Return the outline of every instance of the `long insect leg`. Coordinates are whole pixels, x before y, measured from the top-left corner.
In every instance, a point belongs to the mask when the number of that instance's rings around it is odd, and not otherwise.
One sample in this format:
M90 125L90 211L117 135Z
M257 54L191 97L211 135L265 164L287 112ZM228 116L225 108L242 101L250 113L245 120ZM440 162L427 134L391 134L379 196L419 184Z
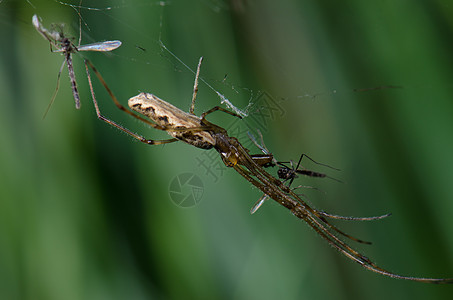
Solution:
M66 59L65 59L62 64L59 71L57 78L57 81L56 88L48 106L43 116L43 118L44 120L46 116L50 109L52 105L53 104L58 92L59 88L61 74L66 63Z
M326 164L320 163L316 161L307 155L306 154L302 154L300 159L299 162L299 163L301 162L303 157L307 157L309 160L318 165L324 166L337 171L341 171L340 169L336 168L333 167Z

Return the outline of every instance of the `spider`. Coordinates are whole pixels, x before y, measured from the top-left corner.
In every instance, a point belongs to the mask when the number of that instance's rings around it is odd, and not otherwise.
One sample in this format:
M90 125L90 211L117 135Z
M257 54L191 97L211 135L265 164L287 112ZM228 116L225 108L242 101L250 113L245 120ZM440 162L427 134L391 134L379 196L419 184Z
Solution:
M278 179L269 174L263 167L269 160L273 160L272 156L262 160L253 157L245 147L234 137L230 137L225 129L208 121L205 117L214 112L220 111L241 119L239 115L217 106L203 113L199 117L194 114L195 101L198 90L198 81L202 59L201 57L197 68L193 91L192 102L189 112L185 112L152 94L148 93L142 93L128 100L129 110L119 102L101 75L89 60L85 60L85 66L93 102L98 118L126 133L138 140L149 145L163 144L181 141L201 149L215 149L219 154L226 167L231 167L268 197L290 210L293 215L304 221L332 246L350 259L358 263L364 268L388 277L428 283L453 283L453 278L428 278L405 276L393 273L378 266L368 258L357 251L350 246L337 235L339 234L356 241L363 242L344 233L328 222L326 218L335 218L334 215L325 214L313 208L296 194L293 190ZM159 130L165 131L173 138L165 140L158 140L148 139L132 132L128 129L105 117L101 113L94 93L89 70L91 68L110 96L117 107L132 116Z

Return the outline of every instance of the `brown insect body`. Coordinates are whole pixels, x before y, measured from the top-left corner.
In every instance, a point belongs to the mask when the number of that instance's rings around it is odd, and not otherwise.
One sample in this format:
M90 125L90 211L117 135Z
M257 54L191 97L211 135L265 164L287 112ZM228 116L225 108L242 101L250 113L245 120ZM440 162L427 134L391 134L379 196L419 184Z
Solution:
M43 117L45 117L57 94L59 87L59 82L61 73L65 64L67 64L69 76L76 108L80 109L80 98L77 86L75 74L73 65L71 55L81 51L87 51L108 52L116 49L121 46L122 42L117 40L113 41L108 41L89 44L84 45L80 45L81 37L80 35L78 47L73 43L71 38L66 37L63 33L63 24L59 26L53 26L58 30L47 30L41 23L38 16L35 14L32 18L32 24L40 35L50 42L50 46L51 52L59 52L63 54L65 59L64 60L57 77L57 85L48 107Z

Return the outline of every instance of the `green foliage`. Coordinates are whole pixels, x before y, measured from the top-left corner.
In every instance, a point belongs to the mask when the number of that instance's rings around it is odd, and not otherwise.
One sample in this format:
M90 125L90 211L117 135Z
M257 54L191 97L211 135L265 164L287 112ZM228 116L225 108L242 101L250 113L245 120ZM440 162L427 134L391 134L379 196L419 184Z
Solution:
M392 212L392 218L374 222L335 222L349 233L374 242L371 246L356 246L384 268L408 276L453 277L453 158L452 15L450 1L177 1L161 6L158 2L136 1L83 1L82 43L119 39L124 45L110 54L83 53L94 62L122 104L140 91L151 92L181 108L189 109L194 75L160 45L159 41L193 70L200 56L205 57L200 76L242 109L264 89L285 114L267 118L264 135L267 147L281 160L297 159L302 152L318 161L342 169L338 173L306 162L308 167L345 181L346 185L324 179L298 179L298 183L318 187L327 193L301 189L317 208L344 215L369 216ZM261 195L231 169L209 175L198 161L210 162L204 152L181 143L148 147L98 121L92 106L81 57L73 55L82 106L80 112L75 110L66 68L62 74L60 91L45 120L41 119L53 92L62 55L49 52L49 46L30 24L33 13L39 15L47 28L53 22L66 24L67 33L78 37L78 14L71 7L52 1L0 1L0 141L0 299L384 299L451 299L453 288L388 279L365 270L334 251L304 224L270 200L252 217L248 210ZM180 208L170 201L169 184L176 175L191 171L202 179L204 191L201 203L193 208ZM166 134L149 129L117 110L95 78L96 95L106 116L149 138L167 138ZM219 104L220 99L207 85L200 83L196 114ZM228 128L230 118L215 114L209 119ZM401 87L353 91L389 85ZM213 166L221 161L213 154Z

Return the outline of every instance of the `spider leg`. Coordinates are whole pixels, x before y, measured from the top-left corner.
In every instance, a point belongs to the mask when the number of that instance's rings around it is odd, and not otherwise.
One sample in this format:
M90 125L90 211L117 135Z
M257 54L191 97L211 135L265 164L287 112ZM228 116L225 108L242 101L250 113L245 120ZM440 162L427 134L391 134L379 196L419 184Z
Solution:
M327 222L323 215L319 215L318 218L329 228L333 230L351 240L355 241L359 243L368 244L372 244L371 242L362 240L355 237L346 233L339 229L335 226ZM319 211L315 210L313 210L317 213Z
M379 220L388 217L392 215L393 214L389 213L383 215L368 217L360 217L344 216L327 213L327 212L319 210L314 210L320 215L333 219L337 219L351 221L368 221Z
M200 71L201 65L203 58L204 57L200 57L195 78L193 92L191 107L190 108L189 113L194 114L194 111L196 98L198 91L198 82Z
M165 140L157 140L147 139L140 135L138 135L128 129L105 117L101 113L96 100L92 84L91 77L89 72L87 62L92 68L96 74L107 90L115 103L120 109L141 120L142 118L134 114L127 110L121 105L108 87L103 79L99 73L89 61L85 60L86 71L90 88L91 93L97 116L99 119L115 127L136 139L140 141L149 145L156 145L170 143L174 142L179 140L174 138ZM143 118L144 122L152 124L156 129L160 127L150 122Z
M200 73L201 66L202 60L203 62L203 57L200 57L199 62L197 68L195 79L191 106L189 110L189 113L194 114L194 111L196 98L198 91L198 81ZM202 121L204 121L206 116L209 114L218 110L239 118L241 119L243 118L239 115L223 108L218 106L217 106L203 113L201 116Z
M105 81L102 76L99 72L90 61L86 59L85 61L86 69L89 70L88 69L87 65L87 63L90 67L95 73L101 83L107 91L116 106L121 110L133 117L139 120L156 129L166 131L183 131L186 129L172 129L165 126L158 125L140 116L135 114L124 106L119 102L114 94ZM87 70L87 74L90 74L89 73Z
M211 109L203 113L200 117L202 120L203 121L204 121L206 116L218 110L239 118L241 119L243 118L239 115L223 108L218 106L216 106Z

